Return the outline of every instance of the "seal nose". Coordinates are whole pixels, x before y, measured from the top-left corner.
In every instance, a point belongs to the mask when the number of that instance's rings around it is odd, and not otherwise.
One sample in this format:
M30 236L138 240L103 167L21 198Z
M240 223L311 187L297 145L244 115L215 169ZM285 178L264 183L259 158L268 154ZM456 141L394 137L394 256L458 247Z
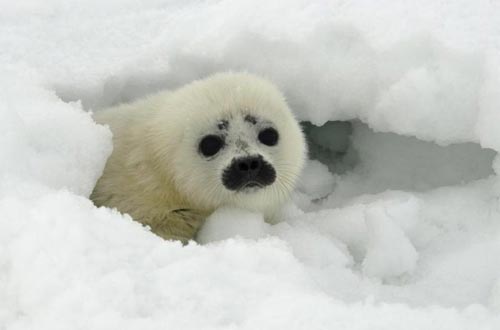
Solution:
M230 190L239 190L245 188L258 187L262 188L271 184L276 180L276 172L271 164L270 164L260 155L256 155L254 156L249 156L236 159L233 159L231 163L224 171L222 177L222 181L225 187Z
M252 176L256 176L260 170L262 166L262 157L257 157L253 156L251 157L247 157L236 160L235 168L240 172L240 174L252 177Z

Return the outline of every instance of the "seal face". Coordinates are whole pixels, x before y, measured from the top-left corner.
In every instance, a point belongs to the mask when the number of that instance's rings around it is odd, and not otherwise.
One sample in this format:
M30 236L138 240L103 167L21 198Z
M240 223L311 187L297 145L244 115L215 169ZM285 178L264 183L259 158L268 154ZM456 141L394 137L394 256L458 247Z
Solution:
M235 111L231 118L217 120L216 127L213 128L214 132L203 136L200 141L198 147L201 157L208 161L215 161L219 153L222 159L225 153L237 156L230 159L230 163L225 167L222 173L221 178L222 183L225 188L231 191L250 193L255 192L259 189L273 184L276 178L276 171L270 161L264 158L262 150L268 147L278 148L279 136L278 131L274 128L269 120L259 120L256 116Z
M300 127L278 89L267 80L249 74L227 73L217 75L193 83L183 88L172 96L178 96L170 106L177 115L175 119L169 118L168 122L160 115L153 125L152 137L161 136L163 140L152 142L158 146L158 153L168 155L171 165L165 164L171 174L179 192L197 201L198 205L206 209L214 209L220 206L235 206L266 213L266 210L275 209L285 201L293 188L303 165L306 153L305 141ZM168 152L160 148L165 138L182 129L182 134Z
M201 137L198 144L199 155L204 161L217 162L224 164L220 179L224 188L232 192L249 194L257 192L261 189L271 185L275 182L278 173L273 165L273 154L279 150L279 133L271 119L263 119L256 115L248 113L252 111L251 107L246 107L241 112L237 109L224 119L218 119L208 130L210 132Z

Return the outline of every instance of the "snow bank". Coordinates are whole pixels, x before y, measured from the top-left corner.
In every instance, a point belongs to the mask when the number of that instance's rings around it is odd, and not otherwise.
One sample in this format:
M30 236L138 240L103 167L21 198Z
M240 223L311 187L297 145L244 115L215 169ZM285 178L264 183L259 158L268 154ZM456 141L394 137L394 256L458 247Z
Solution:
M494 329L499 327L500 285L500 224L498 173L500 85L500 5L485 0L470 2L342 1L312 2L301 0L283 2L227 1L49 1L2 2L0 14L0 248L0 328L11 329L139 329L237 329ZM221 209L211 216L199 236L200 243L186 246L161 240L127 216L105 208L98 209L87 199L112 149L109 130L93 123L89 112L164 88L170 88L219 70L252 71L267 76L281 86L298 117L307 122L318 160L310 160L292 201L283 211L284 222L274 225L265 224L261 215L234 209Z

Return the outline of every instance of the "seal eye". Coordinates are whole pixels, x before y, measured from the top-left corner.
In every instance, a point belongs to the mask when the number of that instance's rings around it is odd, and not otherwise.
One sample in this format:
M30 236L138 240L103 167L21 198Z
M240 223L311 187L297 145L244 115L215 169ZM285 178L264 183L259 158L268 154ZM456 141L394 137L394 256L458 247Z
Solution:
M203 138L199 144L199 150L205 157L209 157L215 155L224 145L224 140L220 137L216 135L208 135L204 137Z
M266 128L259 133L258 138L260 142L268 146L273 146L277 144L279 136L277 131L273 128Z

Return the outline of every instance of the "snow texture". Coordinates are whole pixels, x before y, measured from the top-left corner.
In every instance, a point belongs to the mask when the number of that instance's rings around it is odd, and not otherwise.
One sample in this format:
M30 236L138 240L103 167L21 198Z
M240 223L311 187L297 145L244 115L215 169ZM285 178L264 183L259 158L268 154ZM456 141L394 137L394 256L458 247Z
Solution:
M492 1L393 1L343 0L321 1L210 1L126 0L120 1L0 0L0 329L411 329L500 329L500 186L498 181L500 140L500 4ZM129 101L161 89L173 88L216 71L243 70L264 75L280 86L299 119L306 121L315 160L309 161L291 202L283 210L283 221L273 225L264 222L262 215L235 209L220 209L208 219L195 244L162 241L128 216L106 208L97 208L87 199L112 150L110 130L93 122L91 112L116 103Z

